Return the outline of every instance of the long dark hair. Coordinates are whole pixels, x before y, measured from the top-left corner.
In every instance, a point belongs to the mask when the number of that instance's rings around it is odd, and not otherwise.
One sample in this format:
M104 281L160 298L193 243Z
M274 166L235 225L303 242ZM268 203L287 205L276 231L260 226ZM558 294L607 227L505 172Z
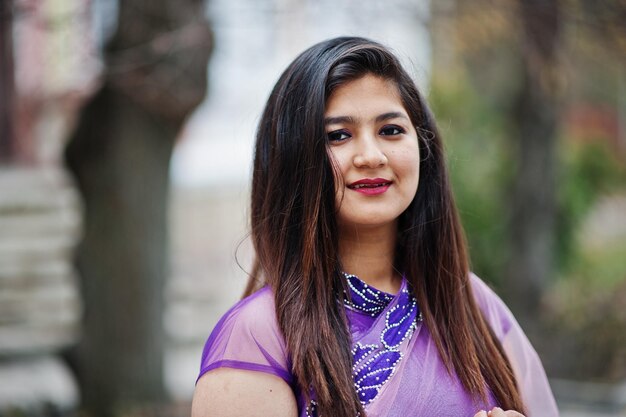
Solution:
M257 257L245 295L267 283L274 291L277 319L286 340L298 385L306 396L314 391L320 415L347 417L365 414L356 394L351 373L351 340L343 307L336 301L346 286L338 256L338 229L336 221L335 188L332 162L327 151L327 141L323 120L327 100L338 86L370 73L396 83L405 108L418 132L421 160L417 195L398 221L398 239L395 267L404 273L418 302L426 324L448 370L457 374L466 390L478 398L485 399L490 388L501 407L520 411L524 409L512 370L499 342L484 319L474 299L470 283L466 244L453 199L444 158L442 142L431 113L412 80L392 53L382 45L364 38L342 37L318 43L298 56L279 78L267 102L257 131L251 199L251 231Z

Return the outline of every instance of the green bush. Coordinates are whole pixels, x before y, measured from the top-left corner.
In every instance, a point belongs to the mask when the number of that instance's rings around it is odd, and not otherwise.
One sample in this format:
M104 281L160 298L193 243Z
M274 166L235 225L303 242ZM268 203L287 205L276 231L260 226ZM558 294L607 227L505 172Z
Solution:
M581 228L599 200L608 195L626 195L626 166L602 138L577 138L563 137L559 142L557 164L557 226L555 239L556 277L545 297L544 331L538 347L550 374L558 377L614 381L626 379L626 245L626 238L594 247L587 245ZM454 79L434 80L430 95L430 101L446 145L452 183L461 218L466 231L474 272L497 285L503 285L504 263L508 256L506 190L512 179L510 147L507 141L506 116L493 101L473 88L471 83L461 75Z
M466 232L472 263L472 269L479 275L491 282L498 283L503 271L507 248L505 244L506 224L505 189L511 174L508 168L503 115L494 110L490 102L483 96L474 90L464 78L460 77L454 80L434 81L430 95L430 102L439 124L446 148L452 183L459 212Z

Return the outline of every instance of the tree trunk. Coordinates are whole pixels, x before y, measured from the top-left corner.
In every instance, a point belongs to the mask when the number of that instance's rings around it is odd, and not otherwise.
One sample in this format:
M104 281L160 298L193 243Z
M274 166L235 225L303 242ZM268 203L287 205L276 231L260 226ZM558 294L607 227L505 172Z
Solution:
M168 274L167 217L169 161L178 132L185 119L202 100L206 92L206 74L211 38L204 16L203 2L196 0L126 0L119 3L118 30L104 52L106 61L103 85L82 111L78 124L66 149L66 161L76 180L84 201L84 236L77 250L76 263L81 279L85 306L83 333L75 356L77 373L82 389L83 408L90 416L111 416L124 414L135 408L157 404L166 400L163 377L164 331L162 321L164 302L164 283Z
M13 0L1 0L0 3L0 162L5 162L10 160L15 153L14 121L15 107L14 65L13 46L13 27L12 23L13 19Z
M522 19L522 48L520 59L522 67L522 83L512 111L512 133L516 170L511 188L510 209L511 256L508 265L507 301L520 320L527 326L534 322L537 317L541 295L554 270L554 244L556 201L556 146L559 104L557 41L559 32L559 11L558 0L523 0L518 3Z

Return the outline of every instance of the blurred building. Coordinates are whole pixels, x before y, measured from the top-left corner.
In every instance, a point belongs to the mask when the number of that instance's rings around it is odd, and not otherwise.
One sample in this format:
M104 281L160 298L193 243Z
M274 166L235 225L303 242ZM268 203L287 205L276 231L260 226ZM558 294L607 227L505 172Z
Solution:
M90 30L90 0L19 0L2 2L1 22L3 55L1 60L3 97L0 160L0 411L18 407L33 411L49 402L62 409L74 407L78 400L78 390L72 374L60 356L63 351L72 346L78 336L81 303L72 264L72 253L79 233L80 213L78 197L62 166L61 157L63 144L81 102L92 89L97 73L97 62Z

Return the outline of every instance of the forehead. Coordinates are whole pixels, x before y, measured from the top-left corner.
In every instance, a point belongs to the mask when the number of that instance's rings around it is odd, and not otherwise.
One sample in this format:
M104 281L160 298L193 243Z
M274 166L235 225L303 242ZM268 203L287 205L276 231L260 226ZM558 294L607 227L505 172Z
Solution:
M325 116L336 116L346 112L352 113L371 112L381 111L385 112L392 111L401 111L406 113L397 85L394 81L379 77L371 74L368 74L360 78L348 82L336 88L327 100Z

